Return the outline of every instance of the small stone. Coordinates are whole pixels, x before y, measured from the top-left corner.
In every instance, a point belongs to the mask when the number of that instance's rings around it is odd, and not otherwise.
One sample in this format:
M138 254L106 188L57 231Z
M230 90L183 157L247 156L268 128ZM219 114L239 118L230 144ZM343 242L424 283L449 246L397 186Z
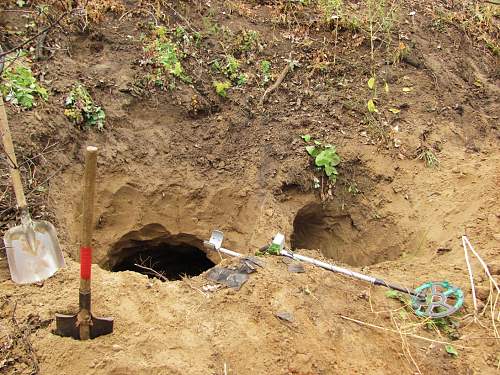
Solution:
M481 286L477 286L475 291L476 293L477 298L483 301L483 302L487 301L488 298L490 293L490 289L487 287Z
M294 317L292 313L284 311L281 311L276 313L276 317L280 319L285 321L292 322L294 321Z
M119 345L115 344L112 346L112 350L116 352L118 352L124 349Z
M298 263L291 263L288 267L288 271L292 273L304 273L305 271L304 267L302 264Z

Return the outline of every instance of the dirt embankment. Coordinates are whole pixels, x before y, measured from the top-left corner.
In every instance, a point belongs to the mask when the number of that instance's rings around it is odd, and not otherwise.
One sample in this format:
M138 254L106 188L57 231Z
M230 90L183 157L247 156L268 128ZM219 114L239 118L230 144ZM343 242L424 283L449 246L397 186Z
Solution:
M429 0L419 4L346 1L340 8L327 8L328 2L239 2L179 3L126 1L99 8L99 1L91 1L87 19L73 13L41 41L42 60L27 59L38 81L49 89L49 98L30 111L6 105L32 213L54 222L69 266L41 285L22 286L11 283L4 255L0 264L0 369L8 373L74 374L393 374L488 374L497 371L500 359L499 337L488 312L471 324L472 305L460 236L466 234L491 267L494 278L499 279L499 210L498 51L498 8ZM416 317L381 289L307 266L302 274L291 273L280 258L265 257L266 267L257 271L239 291L221 288L212 293L205 287L212 284L200 273L213 265L230 263L204 250L202 244L215 228L225 231L225 248L252 254L278 231L287 235L287 244L306 254L332 261L411 287L430 280L448 280L466 291L466 303L461 315L434 324ZM99 146L93 276L93 308L97 315L115 317L115 333L88 343L53 336L55 312L77 312L78 255L84 144ZM51 7L51 18L37 15L31 1L23 12L11 3L0 11L1 44L9 49L47 25L60 10ZM107 115L103 132L76 126L64 115L65 100L75 83L82 83ZM336 185L312 165L303 136L335 145L341 160ZM2 160L1 231L17 222L14 198L9 187L6 164ZM139 274L133 264L140 261L178 280L165 282ZM490 284L475 267L480 307L488 303ZM295 66L260 106L265 91L290 62ZM279 312L291 313L291 322L278 318ZM458 351L457 357L446 350L448 344Z

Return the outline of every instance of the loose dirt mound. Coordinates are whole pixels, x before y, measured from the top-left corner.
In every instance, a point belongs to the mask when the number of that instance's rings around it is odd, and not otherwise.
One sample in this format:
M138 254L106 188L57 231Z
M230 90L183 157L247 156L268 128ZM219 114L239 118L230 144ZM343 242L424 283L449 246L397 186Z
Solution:
M49 89L49 99L26 111L9 102L7 111L33 216L54 222L69 265L41 285L22 286L11 283L4 254L0 262L0 370L10 374L352 374L480 374L495 373L500 363L499 335L488 311L473 323L469 283L460 238L465 233L487 261L495 278L499 279L499 202L498 6L429 1L417 3L370 1L168 3L161 1L89 1L87 12L77 7L56 23L62 11L55 1L45 13L30 2L21 10L14 4L2 5L0 42L6 51L33 36L31 55L16 62L30 65L38 81ZM289 245L301 253L348 265L367 273L411 287L430 280L448 280L466 291L466 302L461 315L433 322L416 318L400 301L386 297L385 290L308 266L303 273L290 273L283 259L270 257L239 291L213 287L203 272L215 264L231 264L202 247L215 228L225 231L227 248L251 255L278 231L286 234ZM77 312L78 257L84 145L88 144L99 146L93 276L93 309L97 315L115 317L115 333L83 343L53 335L55 312ZM78 81L107 115L103 131L72 123L65 114L66 97ZM341 159L336 185L311 164L303 134L324 144L335 144ZM2 160L1 231L18 222L6 161ZM475 267L480 307L488 303L490 284ZM140 274L135 262L165 272L166 282ZM263 94L289 64L294 66L262 105ZM38 36L50 24L58 25Z

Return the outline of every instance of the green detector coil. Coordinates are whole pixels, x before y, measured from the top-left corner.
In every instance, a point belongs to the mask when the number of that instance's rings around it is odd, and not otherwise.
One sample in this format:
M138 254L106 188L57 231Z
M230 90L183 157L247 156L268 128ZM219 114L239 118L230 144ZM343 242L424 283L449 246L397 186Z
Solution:
M435 282L427 282L416 288L412 296L412 306L416 315L421 317L440 318L452 315L462 307L464 300L464 294L462 290L446 281L439 281Z

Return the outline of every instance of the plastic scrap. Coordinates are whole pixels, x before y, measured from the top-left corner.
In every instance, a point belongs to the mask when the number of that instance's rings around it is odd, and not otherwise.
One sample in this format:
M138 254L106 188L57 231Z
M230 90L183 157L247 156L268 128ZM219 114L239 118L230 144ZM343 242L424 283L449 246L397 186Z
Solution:
M212 268L207 272L206 277L210 280L227 286L234 289L239 290L244 283L249 279L249 274L257 271L254 265L254 263L244 258L240 260L240 264L235 267L234 266L230 268L217 266Z

